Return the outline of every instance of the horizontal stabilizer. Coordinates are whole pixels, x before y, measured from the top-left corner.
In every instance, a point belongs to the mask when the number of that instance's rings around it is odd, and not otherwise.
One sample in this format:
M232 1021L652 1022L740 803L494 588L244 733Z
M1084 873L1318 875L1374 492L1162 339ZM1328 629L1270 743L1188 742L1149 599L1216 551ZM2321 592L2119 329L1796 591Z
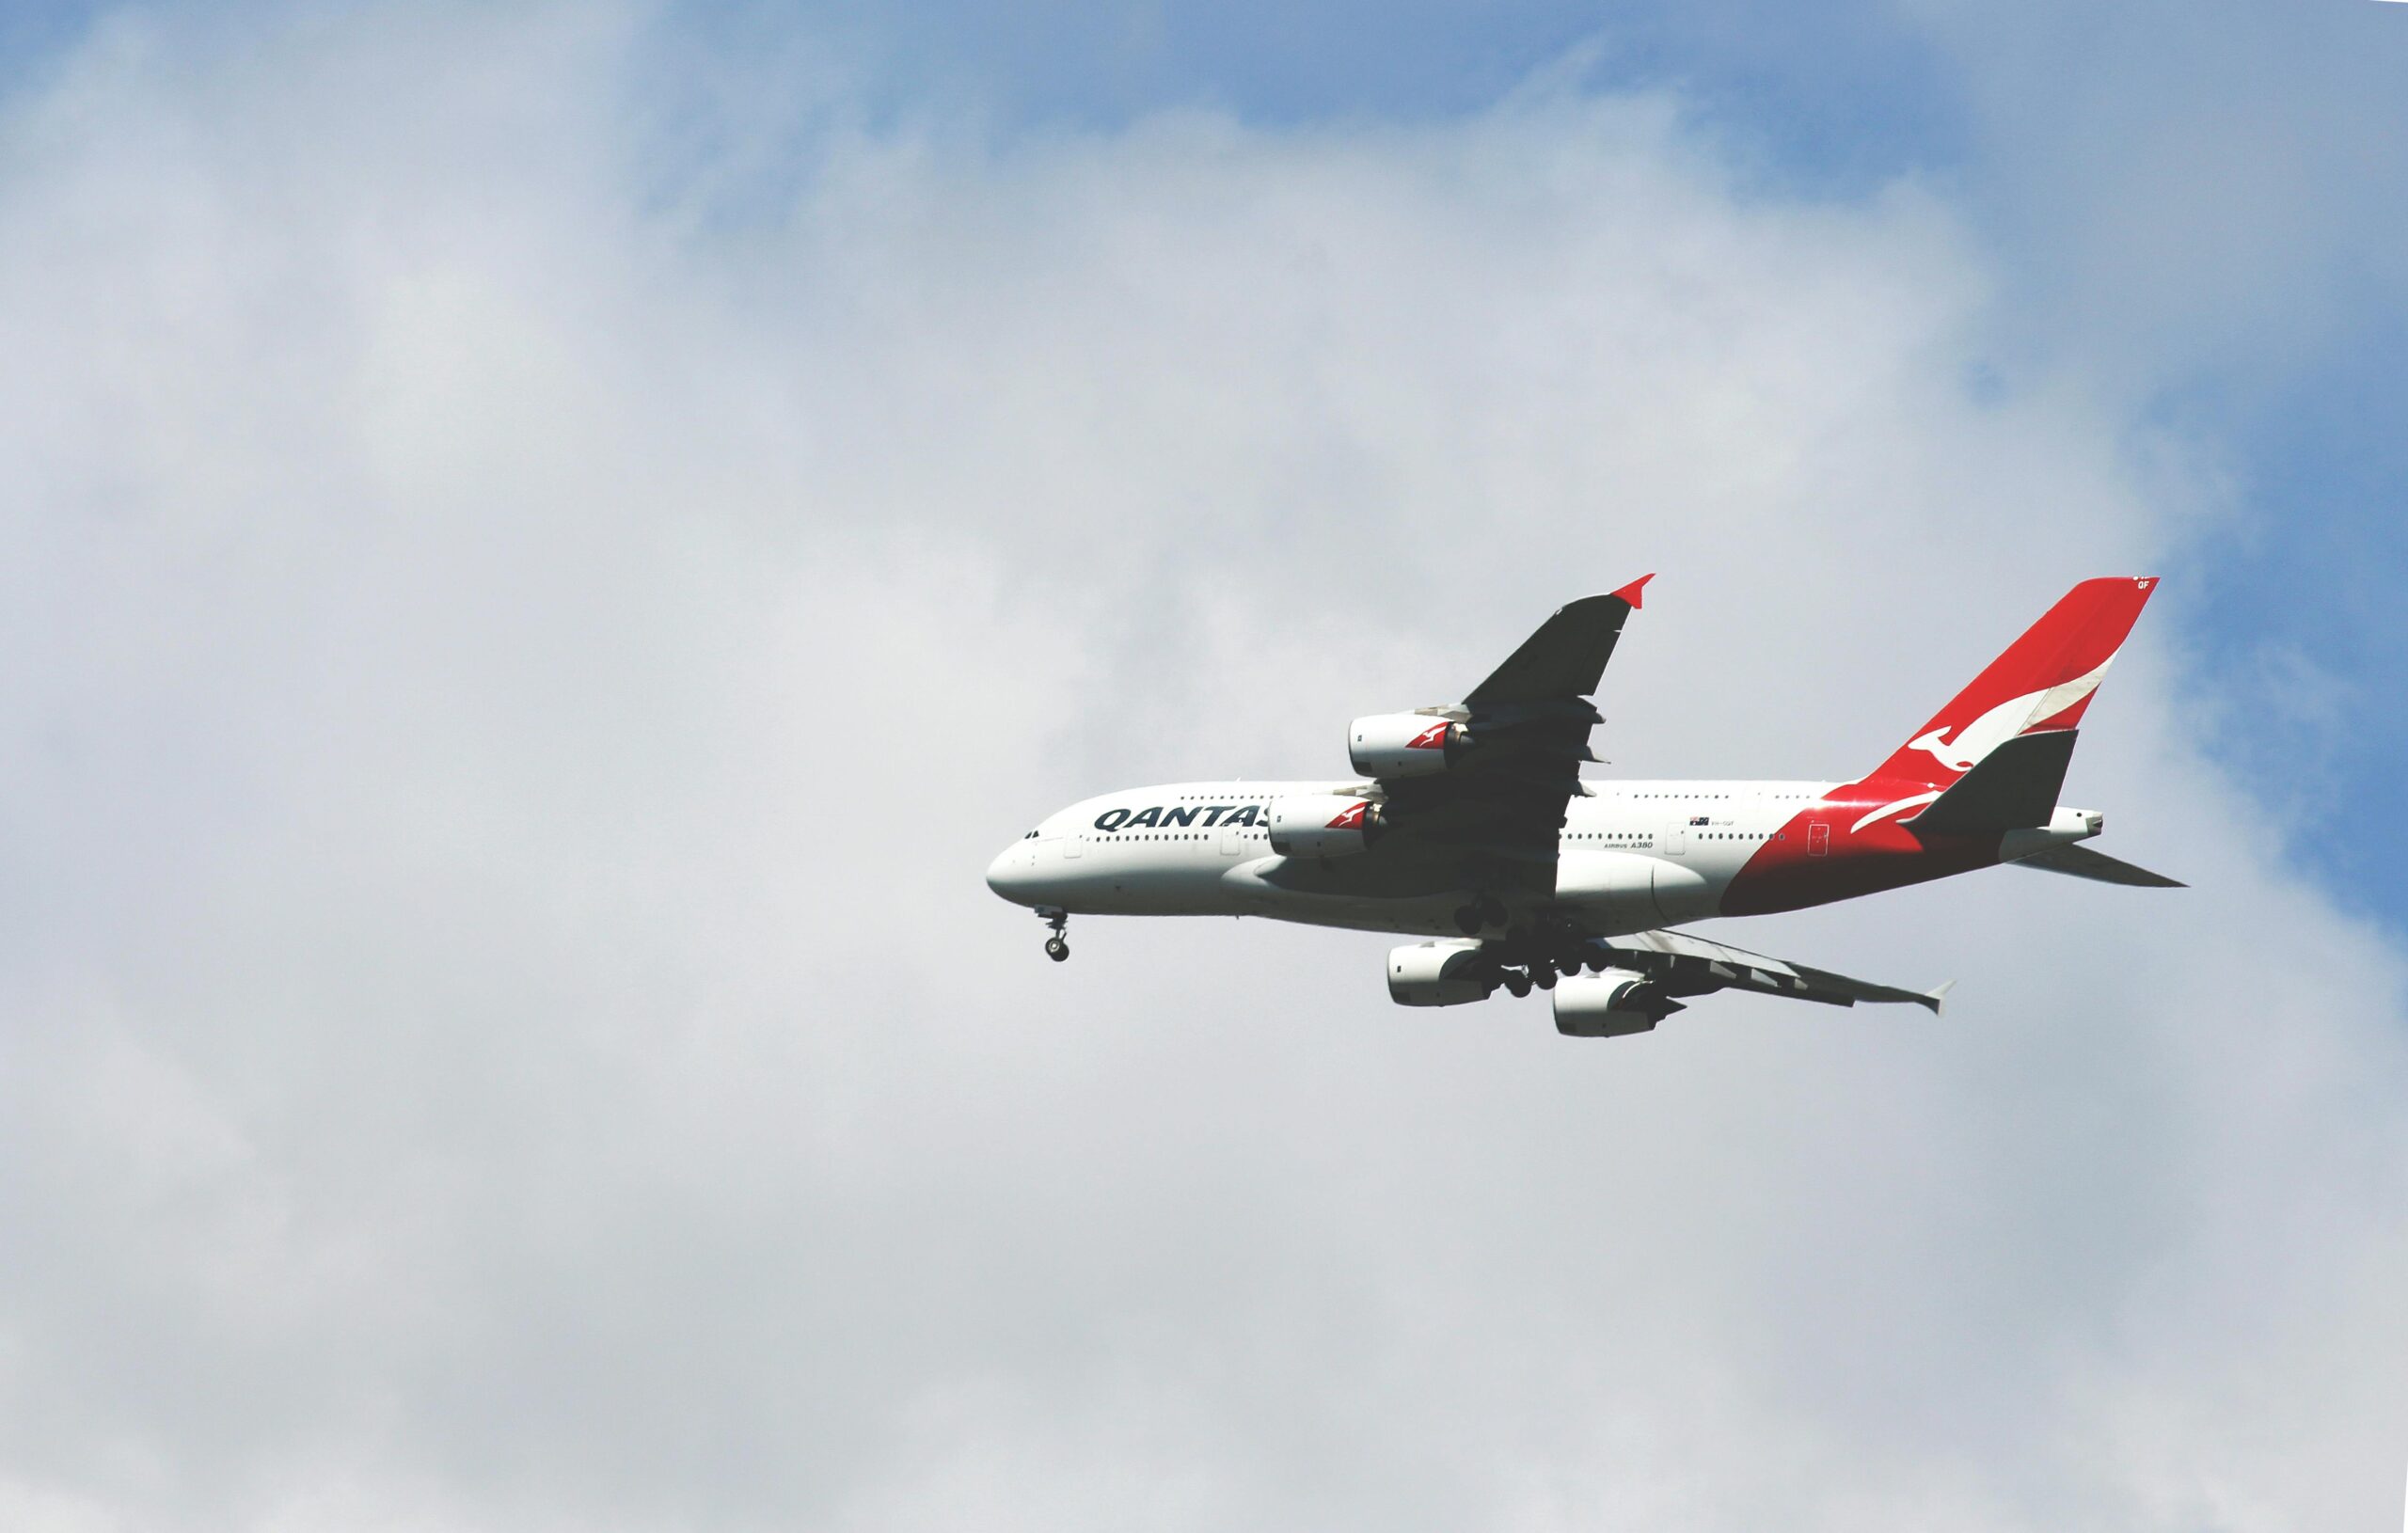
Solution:
M1994 748L1919 814L1901 822L1921 834L1977 834L2047 826L2052 818L2079 731L2067 729L2033 733L2010 738Z
M2076 844L2053 847L2016 861L2011 864L2124 886L2158 888L2186 888L2181 882Z

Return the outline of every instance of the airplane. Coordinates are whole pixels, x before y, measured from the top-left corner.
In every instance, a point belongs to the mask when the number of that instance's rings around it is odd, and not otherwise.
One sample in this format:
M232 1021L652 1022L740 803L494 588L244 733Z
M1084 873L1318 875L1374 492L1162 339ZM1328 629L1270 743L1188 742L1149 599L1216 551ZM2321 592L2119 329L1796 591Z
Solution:
M1085 798L1049 816L993 859L986 881L1004 899L1033 908L1048 925L1047 956L1064 961L1070 914L1244 916L1424 937L1388 955L1390 998L1406 1006L1444 1006L1549 989L1560 1033L1599 1038L1647 1032L1695 997L1727 988L1832 1004L1905 1002L1940 1013L1948 986L1922 991L1880 985L1759 955L1673 929L1702 920L1796 910L2002 864L2136 887L2183 886L2082 845L2103 831L2101 814L2057 803L2084 711L2158 582L2154 577L2083 580L1873 769L1850 781L1615 781L1584 779L1590 730L1603 721L1591 698L1651 576L1562 607L1459 703L1354 719L1348 731L1351 778L1341 781L1175 782Z

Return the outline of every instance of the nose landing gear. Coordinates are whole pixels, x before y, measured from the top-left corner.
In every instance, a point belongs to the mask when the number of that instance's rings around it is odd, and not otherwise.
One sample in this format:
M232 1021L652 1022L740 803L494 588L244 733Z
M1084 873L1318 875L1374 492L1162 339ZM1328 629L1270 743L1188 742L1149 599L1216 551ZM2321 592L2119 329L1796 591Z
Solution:
M1042 918L1051 929L1051 934L1045 941L1044 950L1049 958L1058 963L1066 960L1070 956L1065 934L1068 917L1068 911L1054 908L1039 908L1037 913Z

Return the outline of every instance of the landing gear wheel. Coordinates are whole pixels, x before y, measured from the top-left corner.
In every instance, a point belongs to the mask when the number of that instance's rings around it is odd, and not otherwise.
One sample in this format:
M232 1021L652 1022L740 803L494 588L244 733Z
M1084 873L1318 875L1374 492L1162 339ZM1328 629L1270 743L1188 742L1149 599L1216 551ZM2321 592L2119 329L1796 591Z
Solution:
M1514 998L1526 997L1531 989L1531 982L1529 976L1517 971L1506 971L1502 977L1502 984Z
M1507 923L1509 914L1502 902L1492 895L1481 897L1475 908L1484 924L1502 926Z
M1576 956L1568 955L1556 958L1555 963L1556 970L1562 975L1568 977L1577 975L1581 970L1581 960Z
M1054 962L1063 962L1069 957L1069 950L1065 935L1069 911L1060 909L1039 907L1037 912L1052 931L1044 945L1046 954Z
M1483 923L1481 910L1475 905L1467 905L1457 909L1453 918L1459 928L1466 937L1475 936L1481 930Z
M1542 989L1550 990L1555 987L1558 977L1553 968L1545 964L1533 964L1530 973L1530 982Z

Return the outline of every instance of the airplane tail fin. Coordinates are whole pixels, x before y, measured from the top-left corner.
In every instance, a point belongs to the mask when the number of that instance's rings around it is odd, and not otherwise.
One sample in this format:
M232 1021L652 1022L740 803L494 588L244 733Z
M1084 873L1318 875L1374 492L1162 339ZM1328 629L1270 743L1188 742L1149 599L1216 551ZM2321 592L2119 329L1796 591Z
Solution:
M2008 740L2043 732L2070 732L2076 727L2108 668L2159 581L2154 577L2100 577L2077 584L1870 776L1952 786Z
M2053 815L2079 732L2071 728L2034 731L2004 740L1940 794L1928 807L1903 822L1925 833L1975 834L2046 826Z

